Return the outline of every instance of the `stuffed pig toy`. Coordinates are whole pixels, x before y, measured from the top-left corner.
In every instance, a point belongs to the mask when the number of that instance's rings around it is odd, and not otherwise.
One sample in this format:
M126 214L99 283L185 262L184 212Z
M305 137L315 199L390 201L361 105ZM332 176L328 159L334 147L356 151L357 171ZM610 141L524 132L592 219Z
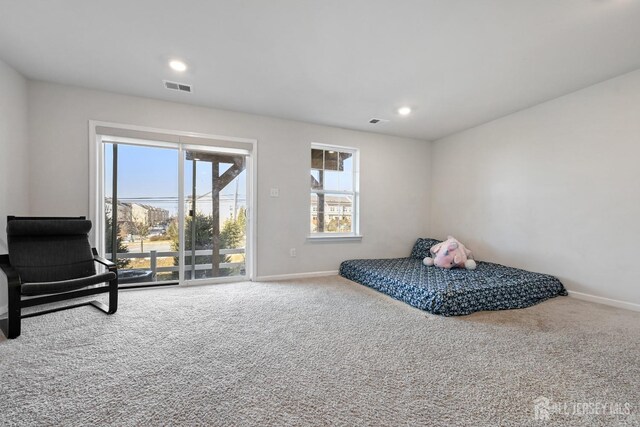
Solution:
M476 268L476 264L473 259L471 251L467 249L464 245L454 238L449 235L447 240L431 247L430 251L433 257L425 257L423 263L428 266L434 265L443 268L448 269L456 267L463 267L469 270L472 270Z

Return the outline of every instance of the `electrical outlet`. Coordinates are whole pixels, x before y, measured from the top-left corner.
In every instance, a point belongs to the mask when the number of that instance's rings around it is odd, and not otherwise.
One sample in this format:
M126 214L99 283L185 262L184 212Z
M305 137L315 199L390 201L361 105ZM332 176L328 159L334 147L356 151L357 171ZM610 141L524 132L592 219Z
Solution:
M297 255L296 248L291 248L290 251L290 257L296 257Z
M273 197L279 197L279 189L277 188L271 188L270 191L270 196Z

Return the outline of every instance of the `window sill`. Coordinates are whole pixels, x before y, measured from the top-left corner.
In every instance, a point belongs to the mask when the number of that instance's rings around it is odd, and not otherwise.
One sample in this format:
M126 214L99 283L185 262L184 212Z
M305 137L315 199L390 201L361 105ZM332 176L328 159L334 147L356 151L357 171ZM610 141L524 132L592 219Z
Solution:
M308 242L340 242L345 241L356 242L360 242L362 239L362 235L310 235L306 237Z

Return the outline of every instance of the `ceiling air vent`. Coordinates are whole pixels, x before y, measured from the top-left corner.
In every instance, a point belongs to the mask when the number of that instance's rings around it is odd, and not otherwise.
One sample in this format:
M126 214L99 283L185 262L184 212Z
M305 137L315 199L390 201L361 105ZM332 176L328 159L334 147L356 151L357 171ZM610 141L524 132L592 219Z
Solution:
M389 120L377 118L371 118L369 121L370 125L371 124L385 123L389 121Z
M190 93L193 91L192 86L187 84L163 80L164 84L167 89L180 91Z

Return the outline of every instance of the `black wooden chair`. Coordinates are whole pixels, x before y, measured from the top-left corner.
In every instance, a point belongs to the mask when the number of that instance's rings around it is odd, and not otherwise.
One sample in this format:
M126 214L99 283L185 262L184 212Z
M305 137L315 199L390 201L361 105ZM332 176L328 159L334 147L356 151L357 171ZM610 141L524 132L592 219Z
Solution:
M90 304L110 315L117 311L118 285L116 265L98 255L95 248L91 248L87 234L91 229L91 222L83 217L17 217L9 216L7 220L7 239L9 254L0 256L0 270L6 275L8 294L8 308L7 319L0 319L0 328L8 339L19 337L21 330L21 319ZM28 307L98 294L109 292L109 307L98 301L85 302L23 315L22 309ZM95 262L105 265L107 271L97 273Z

